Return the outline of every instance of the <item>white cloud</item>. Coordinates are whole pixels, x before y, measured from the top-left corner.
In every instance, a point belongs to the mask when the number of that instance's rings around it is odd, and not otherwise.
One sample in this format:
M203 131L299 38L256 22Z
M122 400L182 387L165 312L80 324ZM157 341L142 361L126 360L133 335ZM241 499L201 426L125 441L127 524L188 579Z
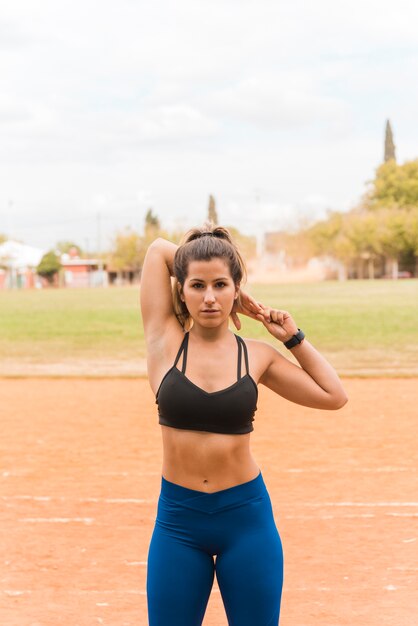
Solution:
M299 72L278 72L267 75L250 76L235 84L213 93L207 102L208 108L220 114L250 122L264 128L286 128L309 125L318 122L337 122L349 116L348 107L343 101L333 97L321 95L318 91L319 85L315 85L307 72L303 74Z
M139 224L151 204L161 219L177 223L204 218L209 192L218 198L222 219L237 220L243 208L253 216L256 189L260 189L256 224L280 223L304 211L323 212L326 206L344 209L356 202L382 156L384 121L391 117L399 160L418 156L418 129L416 122L418 51L416 32L418 5L407 0L355 0L337 5L330 0L279 2L275 0L156 0L150 3L143 0L77 0L58 2L54 0L5 0L2 5L0 72L0 113L2 180L0 187L0 233L6 228L2 215L31 243L42 246L56 241L58 219L69 215L74 221L74 234L94 240L97 225L88 221L99 209L103 214L103 229L117 225L117 211ZM251 219L242 227L254 229ZM13 200L12 216L7 208Z
M0 125L3 133L8 131L12 127L20 126L22 123L26 123L32 119L31 111L27 105L15 98L3 93L4 94L0 94Z
M175 104L171 106L160 106L153 109L149 109L139 114L128 123L127 128L128 132L132 130L136 131L138 141L167 140L178 140L182 141L192 137L203 137L213 135L218 129L217 124L193 107L187 104Z

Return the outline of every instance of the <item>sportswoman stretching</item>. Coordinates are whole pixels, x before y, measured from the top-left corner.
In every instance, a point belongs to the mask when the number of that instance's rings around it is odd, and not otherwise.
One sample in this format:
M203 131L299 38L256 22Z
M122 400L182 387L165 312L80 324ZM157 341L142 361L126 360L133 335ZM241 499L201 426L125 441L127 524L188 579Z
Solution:
M147 593L149 626L201 626L216 572L229 626L276 626L279 620L283 575L283 556L281 540L274 520L270 498L260 470L250 451L250 434L258 397L257 383L261 383L292 402L319 409L338 409L348 401L335 370L308 341L288 312L264 306L239 288L246 273L244 262L227 229L206 224L186 233L180 246L159 237L148 248L141 277L140 300L147 347L149 381L156 398L163 439L163 466L157 516L149 548L147 568ZM242 338L228 329L230 316L238 331L241 326L237 313L246 315L260 322L276 338L292 350L301 367L293 363L267 342ZM176 277L172 287L170 276Z

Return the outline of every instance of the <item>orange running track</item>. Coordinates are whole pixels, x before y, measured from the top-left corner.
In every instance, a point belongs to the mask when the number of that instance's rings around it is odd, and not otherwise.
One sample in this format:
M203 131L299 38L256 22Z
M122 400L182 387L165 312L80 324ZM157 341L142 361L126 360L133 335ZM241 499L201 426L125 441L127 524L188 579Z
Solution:
M147 624L145 587L147 550L155 519L161 472L162 448L154 397L146 379L0 379L1 434L0 439L1 523L0 546L0 626L138 626ZM280 626L411 626L416 624L416 592L418 585L418 483L417 479L418 379L344 379L350 402L340 411L320 411L292 404L261 385L251 451L262 471L272 501L276 522L284 544L285 576ZM203 626L227 626L216 578Z

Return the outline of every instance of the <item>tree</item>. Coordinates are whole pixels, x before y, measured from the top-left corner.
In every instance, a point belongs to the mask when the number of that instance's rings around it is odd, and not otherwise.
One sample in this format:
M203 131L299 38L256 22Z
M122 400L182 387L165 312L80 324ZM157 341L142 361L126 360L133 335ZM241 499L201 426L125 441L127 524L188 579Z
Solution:
M208 220L212 222L215 226L218 224L218 217L216 207L216 203L214 197L211 195L209 195L208 216Z
M348 218L347 214L336 211L329 210L327 218L310 226L307 230L307 236L311 241L312 253L319 256L328 255L341 261L344 267L344 272L340 275L345 278L347 274L347 267L351 261L355 260L357 252L354 243L348 236L346 230L346 226Z
M368 279L374 279L375 269L374 267L375 261L382 253L382 243L379 234L379 216L377 212L372 213L368 212L357 213L353 211L347 214L344 229L344 234L350 242L355 252L355 256L358 261L358 276L363 278L363 261L367 261L368 265Z
M392 159L377 167L375 179L371 183L371 187L364 200L364 207L369 210L375 210L389 207L394 210L400 208L409 208L414 206L418 206L418 160L406 161L403 165L399 165Z
M57 255L53 249L44 254L41 260L36 269L37 273L41 276L46 278L51 285L54 279L54 275L58 273L61 267L60 259Z
M315 254L316 246L313 242L308 226L302 227L297 230L292 231L294 232L282 231L270 232L265 239L265 248L266 252L273 253L279 252L287 257L291 260L292 266L298 267L307 263Z
M418 276L418 208L415 208L407 213L405 220L405 237L408 246L410 250L411 256L415 257L415 276Z
M396 161L395 150L395 145L393 139L393 134L389 119L386 123L385 136L384 161L385 162L392 160Z
M147 236L159 231L161 227L159 218L153 212L151 207L147 212L145 218L145 224L144 229L146 237Z
M385 160L377 169L374 180L370 181L368 190L358 206L347 213L329 212L327 219L316 223L306 230L312 242L314 253L321 254L325 253L340 259L347 263L356 263L358 267L357 276L362 277L364 261L368 262L369 279L374 277L374 266L377 259L388 264L393 277L397 277L399 264L418 275L418 159L404 162L401 166L396 163L393 136L389 120L386 121Z
M142 239L139 234L127 227L124 232L118 232L115 236L112 249L109 260L110 265L118 272L127 271L137 271L141 268L140 253Z
M78 252L78 255L81 256L82 254L82 250L80 246L70 241L64 240L57 242L56 247L56 248L61 254L65 253L69 253L70 249L72 248L76 248Z
M379 211L379 237L383 252L388 257L391 268L391 274L393 278L398 278L398 270L399 258L408 248L407 222L406 218L408 211L394 211L389 208Z
M236 227L230 226L226 226L230 233L240 252L244 259L250 259L256 257L256 250L257 244L255 236L247 236L242 234Z
M326 254L335 255L336 252L335 243L338 236L343 230L343 226L344 214L336 211L329 211L326 219L315 223L306 230L311 240L313 248L313 253L320 255Z

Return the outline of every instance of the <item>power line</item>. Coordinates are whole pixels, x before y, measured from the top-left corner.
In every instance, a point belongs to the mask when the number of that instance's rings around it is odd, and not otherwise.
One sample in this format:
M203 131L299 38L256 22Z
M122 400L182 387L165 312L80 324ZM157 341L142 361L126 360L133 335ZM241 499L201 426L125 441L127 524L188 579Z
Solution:
M49 227L58 226L75 223L89 222L93 223L97 220L97 216L93 215L86 217L72 218L63 220L55 221L38 221L32 222L28 224L26 220L22 226L18 226L19 230L42 228ZM120 220L138 220L138 215L135 216L131 215L118 215L112 216L105 216L101 215L101 220L120 222Z

